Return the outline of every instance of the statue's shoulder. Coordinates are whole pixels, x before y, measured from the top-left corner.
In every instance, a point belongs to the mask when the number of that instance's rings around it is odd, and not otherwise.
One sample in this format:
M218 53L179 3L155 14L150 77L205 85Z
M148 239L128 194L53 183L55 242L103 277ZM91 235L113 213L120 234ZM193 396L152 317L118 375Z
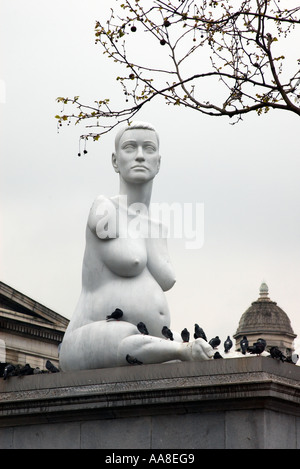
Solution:
M107 203L111 203L111 199L108 197L104 195L101 194L97 196L93 202L92 207L100 204Z
M104 195L100 195L96 197L91 206L88 218L88 225L90 229L95 230L97 225L97 224L102 217L106 216L114 210L115 206L111 199L111 198L108 197Z
M96 198L93 202L91 207L90 212L96 211L101 208L101 209L106 207L108 208L112 208L110 207L114 206L113 199L104 195L100 195L96 197Z

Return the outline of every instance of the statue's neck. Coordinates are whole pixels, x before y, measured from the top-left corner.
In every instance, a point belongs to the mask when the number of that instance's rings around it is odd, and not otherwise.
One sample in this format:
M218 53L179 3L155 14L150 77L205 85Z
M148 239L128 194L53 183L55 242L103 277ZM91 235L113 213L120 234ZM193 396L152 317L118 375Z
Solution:
M153 182L152 180L142 184L131 184L127 182L120 178L120 186L119 195L127 197L127 203L128 207L133 204L136 203L144 204L148 208L150 204L152 191L152 186Z

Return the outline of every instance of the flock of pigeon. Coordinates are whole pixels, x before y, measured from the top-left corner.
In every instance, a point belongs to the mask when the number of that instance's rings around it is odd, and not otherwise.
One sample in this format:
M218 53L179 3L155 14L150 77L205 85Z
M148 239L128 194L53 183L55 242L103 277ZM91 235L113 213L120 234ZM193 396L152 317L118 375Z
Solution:
M267 344L264 339L260 338L250 346L246 336L244 336L240 342L240 349L243 356L247 353L258 356L267 350ZM272 358L283 362L287 362L295 364L297 363L299 357L295 354L290 356L285 356L278 347L273 346L268 349L269 355ZM220 346L221 341L218 335L208 341L204 331L198 324L194 324L194 339L202 338L203 339L210 344L213 349L216 349ZM119 320L123 317L123 311L117 308L112 314L106 317L107 320ZM162 329L162 335L167 339L172 341L174 339L172 331L165 325ZM233 343L229 335L224 342L224 353L228 354L232 347ZM132 365L140 365L143 363L136 358L131 356L128 354L126 357L127 362ZM146 326L143 322L138 322L137 328L141 334L148 335L149 333ZM181 332L181 337L183 342L189 342L190 338L190 333L185 327ZM213 355L213 359L222 359L223 357L217 349Z
M50 360L47 360L45 365L47 370L41 370L39 367L33 368L28 364L23 365L25 366L18 365L14 365L10 363L0 363L0 376L5 380L10 377L15 376L19 376L19 377L28 375L32 375L46 373L56 373L60 371Z
M246 336L243 336L240 342L241 351L244 356L247 352L253 354L259 355L266 350L267 351L269 352L271 358L284 362L296 364L299 358L298 354L293 354L289 356L285 356L279 348L275 346L270 347L267 349L267 344L264 339L260 338L250 347Z
M44 373L55 373L61 371L51 363L49 359L46 362L46 370L41 370L38 368L33 368L28 364L23 366L10 364L11 363L0 363L0 376L5 380L11 376L20 376ZM246 336L243 336L240 342L240 349L243 356L247 353L258 356L267 350L267 344L265 340L260 338L250 346ZM270 357L279 361L296 364L299 357L296 353L290 356L285 356L277 346L271 346L268 351ZM194 324L194 339L202 338L203 339L210 344L213 349L217 349L220 346L221 341L218 335L208 341L204 331L198 324ZM106 316L106 321L114 320L119 321L123 316L123 311L117 307L114 312ZM165 325L162 329L162 335L168 340L174 341L173 332ZM135 357L128 354L126 356L126 361L131 365L142 365L143 363ZM228 354L232 347L233 343L229 335L224 342L224 353ZM146 325L142 322L138 322L137 327L138 331L144 335L149 335ZM190 338L190 333L185 327L181 332L181 337L183 342L189 342ZM214 359L221 359L224 357L216 350L213 356Z

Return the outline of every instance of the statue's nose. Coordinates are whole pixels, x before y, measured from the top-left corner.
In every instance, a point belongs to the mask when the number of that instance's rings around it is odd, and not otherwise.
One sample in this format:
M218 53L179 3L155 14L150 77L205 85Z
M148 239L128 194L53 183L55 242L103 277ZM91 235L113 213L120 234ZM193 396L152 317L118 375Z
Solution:
M138 146L136 157L136 160L139 161L143 161L145 159L143 154L143 150L141 146Z

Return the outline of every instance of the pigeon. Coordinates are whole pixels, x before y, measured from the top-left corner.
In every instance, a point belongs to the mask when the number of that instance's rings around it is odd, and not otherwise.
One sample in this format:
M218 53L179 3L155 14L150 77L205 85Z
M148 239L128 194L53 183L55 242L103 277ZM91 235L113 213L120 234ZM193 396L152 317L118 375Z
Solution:
M181 331L181 337L183 342L189 342L190 336L190 335L189 331L185 328Z
M121 309L117 308L116 308L114 312L111 314L107 316L106 315L106 320L112 319L116 320L120 320L121 319L123 315L123 311Z
M215 359L223 359L223 358L219 352L217 351L216 351L213 357Z
M252 346L248 346L247 350L250 354L254 354L259 355L265 350L265 346L264 342L260 341L256 341Z
M145 335L149 335L149 333L146 326L143 322L140 322L137 324L137 328L141 334Z
M296 364L299 358L299 355L297 353L293 353L292 355L286 357L285 361L288 363Z
M172 341L174 340L173 335L170 329L166 326L165 325L162 329L162 333L166 338L171 340Z
M282 361L283 362L284 362L286 357L283 354L280 349L277 348L279 347L273 346L270 349L270 354L271 358L277 359Z
M59 371L59 369L52 364L50 360L47 360L46 362L46 366L47 370L51 372L52 373L60 372Z
M6 367L8 364L7 362L0 362L0 377L3 377L4 371Z
M15 366L11 364L7 364L7 365L4 370L3 375L3 379L5 380L10 376L15 376L15 372L16 368Z
M209 343L212 347L213 348L219 347L217 346L220 345L221 341L219 338L219 336L215 336L217 337L211 339L209 342Z
M294 364L296 364L299 358L299 355L297 353L293 353L295 354L292 354L291 359Z
M256 341L259 342L265 345L264 346L266 349L267 343L265 340L265 339L260 338Z
M131 356L128 353L126 356L126 361L131 365L142 365L143 363L136 358Z
M247 351L248 347L248 341L246 336L244 335L240 342L241 352L245 355Z
M3 377L3 373L5 368L7 365L7 363L6 362L2 363L4 362L0 362L0 376Z
M233 344L231 338L230 340L230 336L229 335L224 343L224 352L227 353L228 353L231 348L232 348Z
M194 339L201 338L205 340L206 342L207 340L207 338L203 329L197 324L195 324L195 326Z
M29 364L25 364L22 368L21 367L18 373L19 376L32 375L34 370Z

